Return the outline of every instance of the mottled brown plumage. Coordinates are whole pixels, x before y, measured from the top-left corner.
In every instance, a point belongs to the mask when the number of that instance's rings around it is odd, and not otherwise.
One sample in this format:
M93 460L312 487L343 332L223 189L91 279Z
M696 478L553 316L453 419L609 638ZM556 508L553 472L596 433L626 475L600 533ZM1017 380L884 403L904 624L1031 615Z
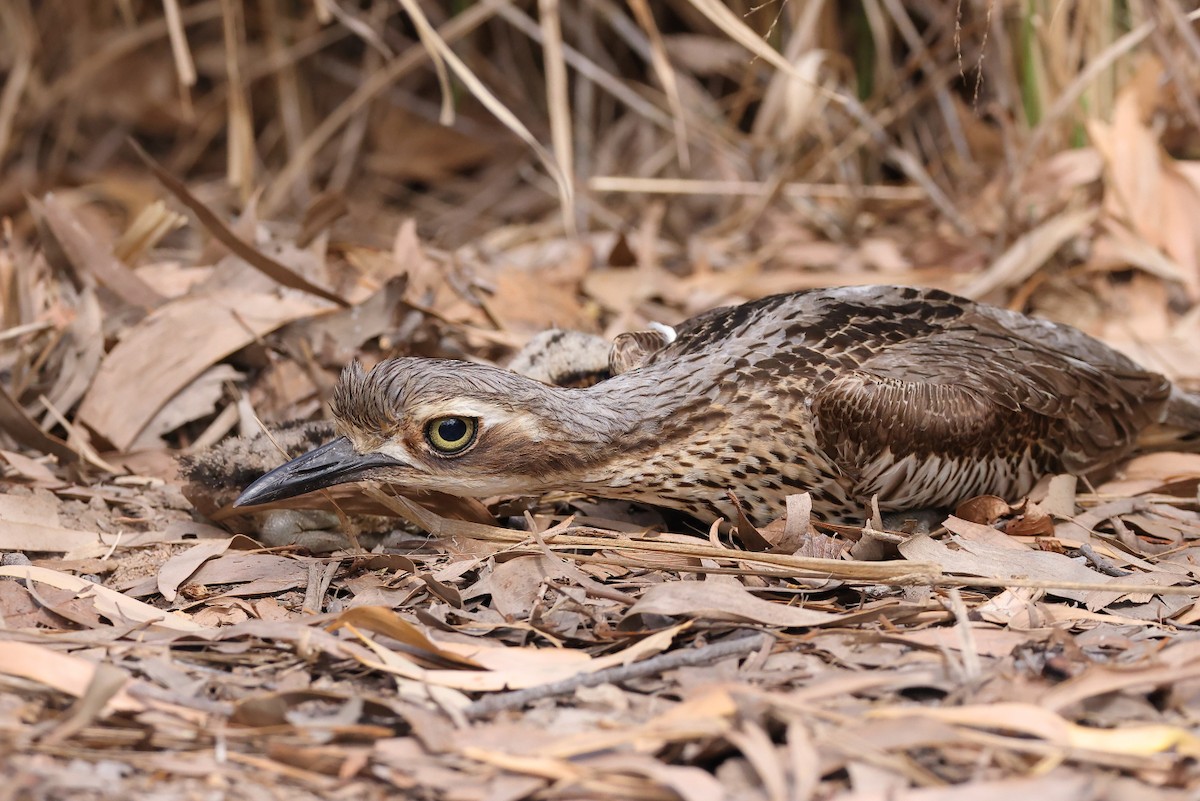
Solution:
M622 358L609 357L613 376L589 388L557 388L493 366L409 358L384 362L369 372L348 367L334 395L334 412L344 438L278 469L250 487L238 503L257 503L363 477L474 497L559 490L656 503L707 519L734 514L726 493L733 489L753 521L762 523L781 515L787 494L811 491L815 513L827 519L858 519L873 495L884 511L951 506L967 497L988 493L1016 499L1046 473L1099 471L1139 448L1182 442L1200 433L1200 401L1080 331L931 290L878 286L821 290L772 297L705 313L679 325L675 340L660 332L628 338Z

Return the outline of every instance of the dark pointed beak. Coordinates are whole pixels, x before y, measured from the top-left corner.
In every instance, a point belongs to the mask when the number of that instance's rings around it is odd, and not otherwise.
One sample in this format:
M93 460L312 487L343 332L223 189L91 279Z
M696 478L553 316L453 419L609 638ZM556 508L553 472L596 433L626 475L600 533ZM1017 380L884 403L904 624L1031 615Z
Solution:
M319 489L370 477L377 468L404 466L402 462L381 454L359 454L346 437L341 437L286 463L262 476L247 487L234 502L235 507L257 505L293 497Z

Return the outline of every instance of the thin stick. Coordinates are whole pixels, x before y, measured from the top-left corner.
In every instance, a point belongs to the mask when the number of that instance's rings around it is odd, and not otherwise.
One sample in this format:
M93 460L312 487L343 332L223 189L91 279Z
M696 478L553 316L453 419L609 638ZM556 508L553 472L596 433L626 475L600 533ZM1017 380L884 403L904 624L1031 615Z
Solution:
M1200 584L1185 586L1163 586L1151 584L1030 579L1015 577L964 577L947 575L934 563L898 561L878 562L861 562L805 557L783 554L745 552L704 544L692 544L606 536L585 536L557 534L545 538L546 546L556 551L580 548L600 550L653 552L762 565L788 570L796 577L838 579L845 581L904 586L1000 588L1021 587L1050 590L1055 589L1200 597ZM437 537L449 538L458 537L517 545L532 544L528 534L472 522L443 518L403 497L390 495L368 485L365 492L399 516Z
M666 671L682 667L702 665L732 657L752 653L772 639L764 632L725 640L696 648L661 654L634 664L608 668L590 673L582 673L566 679L520 690L486 696L464 707L462 711L468 719L482 718L503 710L517 708L541 699L569 694L582 687L591 687L661 674Z

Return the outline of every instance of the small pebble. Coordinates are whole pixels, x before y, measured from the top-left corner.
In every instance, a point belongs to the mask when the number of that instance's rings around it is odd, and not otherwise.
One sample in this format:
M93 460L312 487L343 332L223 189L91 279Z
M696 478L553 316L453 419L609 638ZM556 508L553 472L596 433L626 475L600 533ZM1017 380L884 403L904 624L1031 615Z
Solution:
M33 563L23 552L5 552L0 558L0 566L29 566Z

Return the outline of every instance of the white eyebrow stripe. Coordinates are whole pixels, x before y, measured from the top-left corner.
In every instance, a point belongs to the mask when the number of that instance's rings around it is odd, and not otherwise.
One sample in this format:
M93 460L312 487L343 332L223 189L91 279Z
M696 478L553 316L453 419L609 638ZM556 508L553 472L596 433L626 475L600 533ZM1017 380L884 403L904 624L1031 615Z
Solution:
M456 398L423 403L412 406L408 413L412 419L420 423L442 417L455 416L497 420L506 419L512 415L512 411L501 406L477 399L467 398Z

